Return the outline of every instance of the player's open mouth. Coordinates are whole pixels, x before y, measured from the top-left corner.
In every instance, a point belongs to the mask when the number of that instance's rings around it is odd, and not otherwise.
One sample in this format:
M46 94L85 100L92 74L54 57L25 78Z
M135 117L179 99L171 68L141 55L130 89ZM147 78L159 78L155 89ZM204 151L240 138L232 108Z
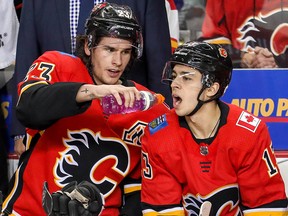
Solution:
M113 77L118 76L118 74L122 71L113 69L108 69L109 75Z
M118 69L108 69L109 72L115 73L119 73L121 71Z
M175 95L172 95L173 101L173 105L174 107L179 105L182 101L182 100L179 96Z

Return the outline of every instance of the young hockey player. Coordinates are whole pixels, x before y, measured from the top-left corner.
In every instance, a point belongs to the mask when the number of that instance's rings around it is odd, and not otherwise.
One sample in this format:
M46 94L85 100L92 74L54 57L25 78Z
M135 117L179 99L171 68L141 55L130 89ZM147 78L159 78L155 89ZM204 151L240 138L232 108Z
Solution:
M234 105L225 103L220 100L230 82L232 73L232 62L227 52L220 45L197 42L187 42L177 48L171 59L166 65L163 74L163 81L170 84L173 100L173 109L166 114L160 116L147 125L142 144L142 193L143 215L185 215L194 216L198 215L202 204L207 200L213 205L210 215L217 216L263 215L270 216L283 216L288 214L284 184L279 171L272 148L272 144L267 127L263 121L244 110Z

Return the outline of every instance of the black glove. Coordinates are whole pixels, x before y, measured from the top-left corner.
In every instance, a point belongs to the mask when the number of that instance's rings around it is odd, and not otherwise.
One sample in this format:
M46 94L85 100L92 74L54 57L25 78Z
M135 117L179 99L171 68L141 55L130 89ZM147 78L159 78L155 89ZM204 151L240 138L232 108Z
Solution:
M42 201L42 205L47 215L52 216L96 216L100 214L103 208L104 200L103 196L97 187L93 184L87 181L83 181L77 185L77 181L74 181L65 186L62 190L52 193L52 196L49 192L47 182L44 183L43 190Z

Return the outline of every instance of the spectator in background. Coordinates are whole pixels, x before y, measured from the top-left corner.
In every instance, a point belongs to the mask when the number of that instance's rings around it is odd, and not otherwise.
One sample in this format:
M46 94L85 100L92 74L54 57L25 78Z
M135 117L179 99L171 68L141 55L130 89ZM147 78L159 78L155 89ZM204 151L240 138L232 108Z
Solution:
M181 36L181 42L186 42L192 40L196 40L201 34L201 30L204 17L205 13L205 0L185 0L182 8L179 12L179 20L180 30L183 30Z
M28 0L30 1L24 1L21 14L20 27L18 41L15 72L13 80L15 86L24 78L32 62L43 53L48 50L56 50L74 54L75 48L75 41L76 33L83 33L85 21L94 4L101 2L103 0L81 1L85 3L91 3L87 6L81 7L80 0L60 1ZM159 82L164 65L171 54L171 48L169 30L167 15L165 8L165 0L147 0L143 1L135 0L110 0L109 3L124 4L130 6L135 13L143 31L144 46L143 55L140 60L136 61L132 67L131 72L128 78L132 79L156 92L162 93L165 97L168 104L172 104L169 88L159 84ZM15 150L19 155L25 150L23 144L23 136L25 133L25 129L17 120L13 109L12 120L12 135L15 139ZM13 95L13 107L15 107L17 100L16 86Z
M16 51L16 46L19 24L15 10L14 6L13 1L0 0L0 74L1 72L0 81L0 143L0 188L5 198L8 188L8 167L7 163L8 155L8 146L9 142L7 125L5 121L7 117L6 106L11 101L3 101L3 98L9 98L7 97L2 97L3 95L7 96L6 89L7 84L11 77L12 77L12 73L6 73L5 69L12 67L15 61ZM2 105L5 104L5 106Z
M170 38L171 40L172 54L177 47L178 47L179 39L179 24L178 11L174 2L174 0L166 0L166 8L168 20L169 26Z
M236 0L221 0L217 1L213 0L207 0L206 9L206 14L202 29L203 34L200 39L212 43L225 44L225 46L232 55L234 65L238 67L259 68L263 68L288 67L288 9L288 0L247 0L241 1L241 6L237 6L240 2Z
M8 188L8 173L7 154L7 145L8 141L7 137L8 133L7 132L7 128L5 127L5 123L3 111L2 107L0 105L0 174L1 172L0 179L0 190L2 193L4 197L6 197ZM0 103L2 106L2 101L0 98ZM1 206L1 202L0 204Z
M181 10L184 4L184 0L173 0L178 11Z
M11 65L15 62L17 38L18 34L19 24L13 2L9 1L1 0L0 3L0 57L0 69L3 69Z

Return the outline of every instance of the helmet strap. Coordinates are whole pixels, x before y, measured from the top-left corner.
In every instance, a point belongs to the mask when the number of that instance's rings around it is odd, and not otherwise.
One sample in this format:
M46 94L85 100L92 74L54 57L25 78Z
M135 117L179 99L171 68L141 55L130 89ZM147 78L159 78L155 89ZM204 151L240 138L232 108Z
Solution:
M207 86L204 85L200 91L198 95L197 100L198 102L196 106L193 111L186 116L191 116L195 114L203 105L204 104L210 102L214 100L218 100L218 97L215 98L215 97L209 99L205 101L200 100L200 96L207 87Z
M191 116L195 114L202 106L205 102L199 99L200 97L200 96L206 88L206 87L203 86L199 93L198 94L197 100L198 102L196 106L196 107L192 110L193 111L186 116Z
M195 114L202 106L205 102L203 101L198 100L198 102L196 106L192 112L187 115L187 116L191 116Z

